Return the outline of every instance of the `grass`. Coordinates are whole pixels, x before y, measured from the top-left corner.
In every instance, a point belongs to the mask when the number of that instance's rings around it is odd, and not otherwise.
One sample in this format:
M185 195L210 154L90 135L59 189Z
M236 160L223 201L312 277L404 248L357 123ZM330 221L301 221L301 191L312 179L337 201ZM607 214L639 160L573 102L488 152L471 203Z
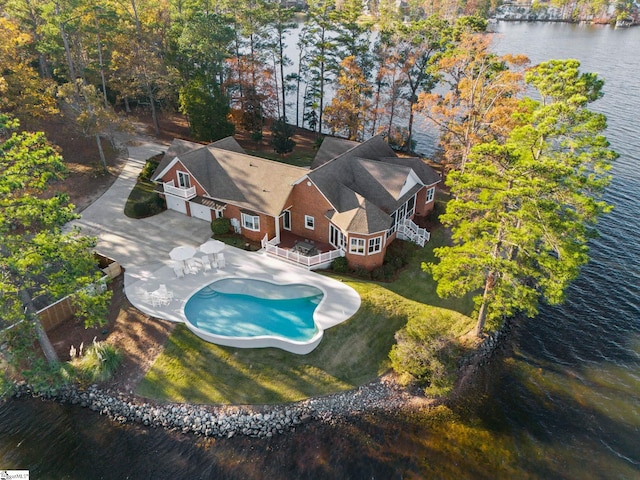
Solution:
M284 156L279 154L274 151L256 150L247 150L247 154L292 165L302 167L309 167L315 157L316 151L310 151L307 149L294 149L294 151Z
M158 155L147 160L146 164L138 178L134 187L130 193L124 208L125 215L131 218L142 218L157 214L165 209L163 202L159 197L155 189L155 184L149 180L149 178L157 166L160 158L163 155Z
M351 319L326 331L320 345L310 354L302 356L271 348L263 349L239 349L214 345L200 340L182 325L178 326L169 338L164 350L138 387L136 394L159 400L198 403L237 404L264 404L296 401L313 396L324 395L354 388L376 378L390 368L388 354L395 341L394 335L411 317L432 318L434 331L441 331L457 337L469 331L475 322L466 314L470 313L470 301L440 300L436 295L433 280L419 268L422 261L429 261L431 249L444 239L444 235L432 237L432 242L424 249L415 249L409 267L403 271L395 283L381 284L335 276L355 289L362 298L361 308Z

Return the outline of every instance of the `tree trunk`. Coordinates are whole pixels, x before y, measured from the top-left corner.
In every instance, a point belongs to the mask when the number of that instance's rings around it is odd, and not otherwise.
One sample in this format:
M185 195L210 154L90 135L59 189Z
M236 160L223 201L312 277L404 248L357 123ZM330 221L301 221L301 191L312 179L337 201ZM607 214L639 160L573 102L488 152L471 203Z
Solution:
M95 136L99 152L101 162L105 173L108 173L108 169L107 167L106 160L101 143L100 135L99 134L95 134Z
M103 93L104 102L105 104L105 108L109 107L106 90L106 83L104 71L103 57L102 52L101 39L99 31L99 26L97 13L94 18L95 19L96 33L96 37L99 60L100 71Z
M69 70L69 82L75 82L76 74L74 66L70 48L68 38L64 29L64 25L60 22L58 25L61 36L63 43L68 64ZM55 5L55 13L58 18L61 14L58 3L57 2Z
M287 122L286 109L286 84L284 72L284 57L283 34L284 33L280 32L279 37L280 73L281 80L282 100L282 115L283 121Z
M486 322L488 302L490 300L488 299L493 283L493 274L490 273L487 277L485 281L485 285L484 289L482 303L478 315L475 331L476 336L480 338L483 336L484 327Z
M25 307L27 317L33 324L35 328L38 341L47 360L50 365L59 363L59 359L38 317L32 300L28 292L24 289L20 291L20 297Z

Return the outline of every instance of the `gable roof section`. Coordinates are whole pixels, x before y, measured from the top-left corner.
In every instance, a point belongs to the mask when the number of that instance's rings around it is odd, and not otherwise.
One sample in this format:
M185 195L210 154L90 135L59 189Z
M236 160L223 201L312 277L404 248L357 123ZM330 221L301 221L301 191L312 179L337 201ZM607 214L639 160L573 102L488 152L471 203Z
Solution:
M213 147L234 152L239 153L246 154L245 150L238 144L234 137L230 136L217 141L206 146Z
M209 147L210 152L227 176L216 176L208 177L210 184L208 191L212 192L211 196L224 201L274 216L278 216L282 211L295 182L307 173L307 169L249 155Z
M314 169L335 158L349 150L359 145L361 143L349 140L328 136L323 138L323 140L321 145L317 152L311 165L311 169Z
M161 177L164 172L177 156L179 156L187 152L203 147L202 144L179 139L174 139L161 160L158 166L152 175L151 180L154 181Z
M425 163L422 159L415 157L399 157L395 156L393 157L384 157L379 160L383 162L394 165L399 165L408 167L412 169L426 186L433 185L441 181L441 178L438 172Z
M295 182L306 173L306 169L256 157L230 150L217 148L209 145L190 151L179 156L175 161L179 161L201 185L210 197L219 201L236 205L242 208L275 216L280 214Z
M346 151L309 172L307 176L325 196L335 209L330 218L337 225L346 230L359 233L372 233L389 227L391 223L390 214L396 210L425 185L437 183L440 179L439 175L419 158L399 158L382 137L376 136ZM344 143L338 143L345 148Z

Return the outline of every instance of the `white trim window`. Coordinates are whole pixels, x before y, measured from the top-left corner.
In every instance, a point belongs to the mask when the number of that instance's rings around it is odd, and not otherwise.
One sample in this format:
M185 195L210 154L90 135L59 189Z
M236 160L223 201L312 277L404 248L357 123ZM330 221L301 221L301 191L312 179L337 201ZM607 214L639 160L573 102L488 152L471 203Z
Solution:
M190 176L187 172L177 171L178 184L180 188L189 188L191 187Z
M433 201L435 193L435 187L432 187L428 189L426 195L426 199L425 203L429 203L429 202Z
M260 221L259 216L255 215L245 214L247 213L241 213L241 219L243 228L253 231L260 231Z
M349 253L360 255L365 255L365 239L362 238L352 237L349 243Z
M377 253L381 251L382 247L382 238L383 237L379 236L378 237L370 238L368 241L368 253L369 255Z
M309 215L305 215L305 228L312 230L316 229L315 228L315 221L314 217Z

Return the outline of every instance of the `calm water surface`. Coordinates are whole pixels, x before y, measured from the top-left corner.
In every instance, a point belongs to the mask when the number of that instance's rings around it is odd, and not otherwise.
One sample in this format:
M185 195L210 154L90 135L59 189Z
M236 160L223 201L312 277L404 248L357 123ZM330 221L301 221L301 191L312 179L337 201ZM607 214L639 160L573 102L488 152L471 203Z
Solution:
M640 250L638 213L640 209L640 139L638 132L640 109L640 28L622 30L600 27L521 23L497 25L496 51L528 54L534 63L552 58L578 58L586 71L596 72L606 80L605 97L592 106L609 117L608 138L621 155L612 172L615 178L605 198L616 208L600 222L601 237L592 242L592 260L570 290L566 304L559 308L543 308L539 317L516 326L506 357L493 362L481 375L474 395L451 415L408 422L380 416L378 420L324 428L309 426L294 434L267 441L244 439L204 441L163 431L116 425L82 409L35 401L13 401L0 405L0 468L30 468L33 478L486 478L518 478L623 479L640 478ZM427 137L420 137L422 151L429 151Z

